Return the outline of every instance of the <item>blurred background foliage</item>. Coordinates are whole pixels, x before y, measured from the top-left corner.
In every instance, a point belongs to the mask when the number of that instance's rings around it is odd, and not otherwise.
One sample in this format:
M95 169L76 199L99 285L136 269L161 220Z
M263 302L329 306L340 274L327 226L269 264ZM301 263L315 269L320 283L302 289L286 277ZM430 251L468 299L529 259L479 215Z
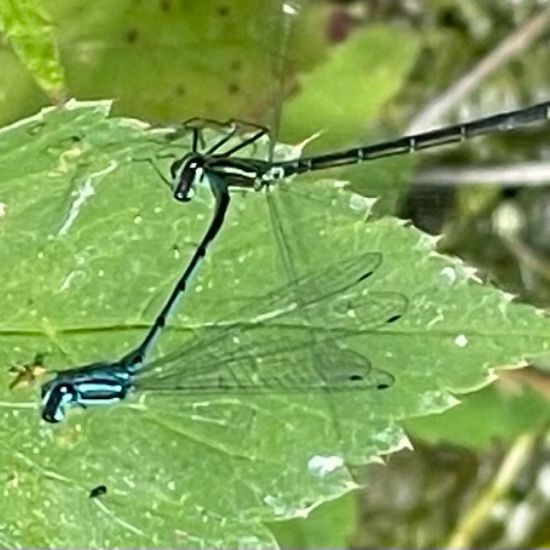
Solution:
M291 26L277 20L277 2L246 0L195 2L183 0L127 0L86 2L82 0L0 0L0 108L0 124L7 124L70 97L84 99L115 98L115 113L157 123L174 123L191 116L238 117L276 125L276 114L282 105L279 139L297 141L325 130L310 150L321 150L432 127L550 99L550 3L546 0L378 0L295 2L299 15ZM366 489L314 511L307 519L273 525L283 547L489 547L547 547L550 543L550 443L548 432L550 381L545 363L502 375L494 384L461 400L463 404L437 417L419 419L407 425L414 447L387 458L387 463L356 472ZM350 181L358 193L382 196L377 205L379 215L393 211L440 238L440 251L461 256L479 269L481 276L521 299L544 308L550 303L550 133L548 126L402 159L342 170L338 177Z

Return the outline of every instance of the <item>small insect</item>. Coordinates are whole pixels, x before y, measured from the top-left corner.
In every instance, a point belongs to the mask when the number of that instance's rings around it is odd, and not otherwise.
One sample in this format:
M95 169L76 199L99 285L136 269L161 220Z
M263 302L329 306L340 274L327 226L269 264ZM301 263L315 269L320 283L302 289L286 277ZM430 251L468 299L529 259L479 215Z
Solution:
M106 494L107 492L107 487L104 485L99 485L90 490L89 494L89 498L98 498Z
M12 390L18 387L26 387L32 384L47 371L44 361L46 354L38 351L32 361L18 365L14 365L9 368L9 372L15 376L9 385L9 389Z

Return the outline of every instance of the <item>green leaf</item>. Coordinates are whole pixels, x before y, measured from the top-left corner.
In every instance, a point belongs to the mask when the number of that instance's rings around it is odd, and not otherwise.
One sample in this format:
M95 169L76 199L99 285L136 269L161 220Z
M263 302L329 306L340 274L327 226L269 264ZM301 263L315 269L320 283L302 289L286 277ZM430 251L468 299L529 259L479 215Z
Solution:
M407 431L415 436L434 443L453 444L478 449L486 449L497 441L509 443L526 431L534 431L544 426L550 417L550 408L547 399L532 389L507 391L503 385L494 384L477 392L460 397L461 404L441 414L423 418L410 419L406 423ZM486 422L479 421L487 418Z
M118 0L115 5L105 0L92 1L55 1L48 3L54 19L59 25L60 44L70 81L71 92L77 97L117 97L116 111L155 120L179 121L189 117L200 116L225 120L231 117L259 121L278 89L279 82L273 73L281 55L282 1L240 0L224 3L208 1L182 3L168 1L145 2L136 7L134 0Z
M322 123L322 132L308 147L307 154L364 143L367 131L372 142L376 133L374 129L383 109L401 88L413 66L419 51L419 43L415 35L402 29L396 41L395 29L382 26L375 26L355 34L342 44L332 49L330 58L300 79L300 93L286 105L283 114L283 138L294 142L315 135ZM385 215L394 212L396 203L410 180L413 158L393 158L373 163L366 163L332 171L338 178L352 183L354 191L367 197L380 197L375 213Z
M338 499L324 504L310 513L307 518L301 518L269 525L273 531L281 548L319 549L324 548L347 548L356 526L357 506L357 492L352 492L347 495Z
M116 111L152 120L179 121L196 115L224 119L235 117L257 121L272 121L270 110L280 95L280 81L276 71L284 54L283 1L235 0L229 3L210 1L180 3L169 0L142 3L137 7L134 0L107 1L53 0L32 3L28 0L23 3L4 0L2 13L12 23L13 47L26 65L37 63L36 74L47 81L38 80L55 97L59 77L66 75L68 93L76 97L116 98ZM0 81L1 121L11 121L42 106L44 99L28 80L27 75L10 51L0 51L4 73ZM58 48L62 63L62 71L57 66ZM292 61L287 67L294 69Z
M321 121L323 133L312 145L313 150L325 150L354 141L370 127L379 115L383 106L399 91L418 54L418 41L412 33L401 31L397 40L393 29L381 26L376 26L355 34L348 40L331 50L330 58L310 73L302 76L300 80L300 93L286 105L283 116L284 139L292 141L308 138L318 132Z
M270 331L252 329L241 336L249 343L256 333L258 354L268 336L275 342L308 334L314 344L296 367L292 354L282 355L281 373L312 372L338 350L333 339L377 372L389 372L396 380L390 389L352 392L197 395L146 393L115 406L71 411L66 422L53 426L39 422L37 387L7 389L14 376L1 370L0 475L6 481L0 509L2 543L7 546L81 546L276 547L265 522L302 516L315 506L357 487L345 464L366 464L407 444L400 423L406 419L445 410L457 401L451 392L462 392L488 383L488 369L520 362L526 356L549 350L548 323L531 307L512 303L503 293L478 283L462 262L435 254L433 239L392 218L365 224L361 201L334 185L294 181L279 184L272 194L235 192L225 228L158 347L159 356L177 348L201 331L210 343L221 327L215 321L237 317L244 323L255 317L266 294L289 281L288 257L298 277L370 252L383 254L383 262L364 283L365 294L348 293L349 301L332 301L311 310L311 317L288 316ZM48 369L62 369L102 359L117 359L139 342L204 231L213 210L209 189L202 188L190 205L177 204L145 158L153 159L165 171L171 154L182 154L187 138L168 147L160 131L150 131L136 121L108 117L108 103L70 104L13 125L0 133L1 192L0 197L0 275L2 282L0 337L0 360L6 366L31 360L36 352L45 352ZM396 293L407 297L408 308L402 319L361 328L352 315L378 315ZM284 230L287 262L281 260L281 241L274 238L273 207ZM90 489L105 484L109 492L98 499L88 499ZM189 368L204 366L181 364L182 378ZM362 310L364 302L376 309Z
M14 50L42 88L54 99L59 99L64 88L64 77L56 41L54 36L52 23L42 3L37 0L0 0L0 28L9 40Z

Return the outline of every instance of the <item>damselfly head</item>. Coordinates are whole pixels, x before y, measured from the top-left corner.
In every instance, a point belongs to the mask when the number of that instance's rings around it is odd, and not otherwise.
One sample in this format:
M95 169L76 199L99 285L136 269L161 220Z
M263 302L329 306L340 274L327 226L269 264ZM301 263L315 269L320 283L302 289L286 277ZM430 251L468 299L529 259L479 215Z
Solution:
M176 200L183 202L188 202L193 198L196 185L202 180L203 174L203 169L205 162L205 157L200 154L192 152L177 160L171 165L170 170L173 183L173 195Z
M42 400L42 419L53 424L61 421L65 418L65 408L78 401L78 391L74 385L66 382L58 383L55 379L42 386L41 394Z

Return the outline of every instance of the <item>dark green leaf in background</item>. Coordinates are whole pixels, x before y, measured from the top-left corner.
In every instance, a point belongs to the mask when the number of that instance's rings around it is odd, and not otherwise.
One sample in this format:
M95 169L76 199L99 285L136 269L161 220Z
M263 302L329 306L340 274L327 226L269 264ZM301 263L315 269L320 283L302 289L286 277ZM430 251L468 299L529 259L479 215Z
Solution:
M435 443L439 442L477 449L489 449L491 444L509 442L526 432L533 432L547 424L550 417L547 398L533 389L512 385L508 389L504 383L494 384L474 393L460 397L461 405L439 415L409 420L406 425L408 432L424 441ZM486 418L487 422L480 423L480 418Z

